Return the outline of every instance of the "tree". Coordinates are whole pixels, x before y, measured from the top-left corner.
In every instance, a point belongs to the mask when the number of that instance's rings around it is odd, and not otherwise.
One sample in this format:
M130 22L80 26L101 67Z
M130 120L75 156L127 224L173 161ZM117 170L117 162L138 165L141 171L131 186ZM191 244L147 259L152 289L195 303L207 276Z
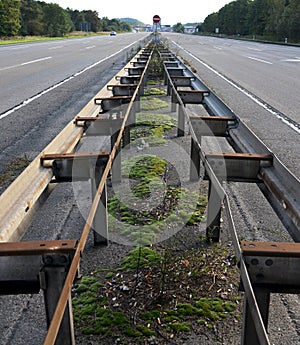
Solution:
M209 15L205 18L205 19L202 25L201 26L201 31L210 33L214 33L216 28L217 26L218 28L218 13L213 13Z
M20 19L20 8L21 4L20 0L0 0L0 35L5 36L12 36L17 35L21 26Z
M279 39L280 35L279 24L281 20L282 14L284 12L285 4L285 0L270 0L270 7L268 13L268 17L266 22L265 33L269 35L274 37L275 39Z
M86 22L90 23L91 27L91 31L96 32L100 31L101 29L101 24L100 19L98 15L98 12L96 11L86 10L88 11L83 11L83 12L85 19Z
M131 24L127 22L121 21L120 24L120 30L124 32L131 32L132 30L132 26Z
M292 41L299 41L300 39L300 5L299 0L290 0L289 4L285 8L282 16L282 20L280 22L280 27L282 32L285 33L285 37Z
M61 8L59 5L50 3L43 6L43 18L44 34L52 37L63 36L71 30L73 25L70 17L67 11Z
M20 10L21 14L21 25L20 34L24 36L27 35L39 35L43 34L43 30L42 19L43 13L41 5L37 2L33 0L22 0L21 2L21 6Z
M179 22L180 23L175 24L173 27L173 31L175 32L182 33L184 32L184 28L183 24Z
M272 4L270 0L255 0L249 4L248 10L247 23L248 21L249 32L252 34L263 35L266 31L266 27L270 12L272 8Z

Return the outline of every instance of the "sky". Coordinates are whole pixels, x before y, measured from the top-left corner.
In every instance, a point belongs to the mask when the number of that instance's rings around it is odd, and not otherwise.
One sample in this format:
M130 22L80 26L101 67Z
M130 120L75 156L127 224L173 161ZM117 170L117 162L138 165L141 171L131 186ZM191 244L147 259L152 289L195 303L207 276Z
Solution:
M45 0L45 2L59 4L63 9L68 7L74 10L93 10L98 12L100 18L107 17L110 19L115 18L123 18L127 17L137 19L146 24L152 24L152 19L154 15L159 15L161 18L161 25L173 25L180 22L182 24L198 22L202 22L209 14L216 12L226 4L234 0L187 0L186 2L170 0L150 0L146 1L136 0L104 0L100 1L90 0Z

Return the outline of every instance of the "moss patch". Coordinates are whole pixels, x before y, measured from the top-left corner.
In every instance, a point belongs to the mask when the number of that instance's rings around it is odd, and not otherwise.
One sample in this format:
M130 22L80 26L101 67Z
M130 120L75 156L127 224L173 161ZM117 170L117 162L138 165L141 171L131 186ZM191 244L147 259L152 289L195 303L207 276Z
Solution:
M178 227L178 229L186 225L191 226L202 221L205 208L207 204L207 198L180 186L180 181L173 167L161 158L156 156L146 154L132 157L124 161L122 168L122 176L129 179L130 186L131 190L121 195L114 195L108 200L109 222L110 230L119 234L131 242L137 245L149 245L155 242L168 231L172 231Z
M219 245L215 247L202 247L192 250L187 250L180 253L172 248L156 248L138 247L130 251L122 261L120 267L115 267L114 273L109 279L104 271L82 279L81 283L76 285L73 292L73 304L76 327L84 335L97 335L105 339L114 339L119 338L121 344L143 344L153 338L160 339L170 339L178 337L184 333L188 333L197 328L200 332L213 333L216 327L222 327L223 320L237 320L240 307L240 299L236 296L237 284L233 287L232 282L237 280L238 275L234 264L228 264L228 253L225 247ZM214 274L214 280L211 279Z
M0 192L2 188L3 189L4 189L9 186L20 173L29 165L31 161L24 155L23 157L19 157L15 158L12 162L8 164L4 167L3 171L0 176Z
M164 108L166 108L170 105L167 102L162 100L155 97L141 97L141 109L145 111L148 110L156 110Z

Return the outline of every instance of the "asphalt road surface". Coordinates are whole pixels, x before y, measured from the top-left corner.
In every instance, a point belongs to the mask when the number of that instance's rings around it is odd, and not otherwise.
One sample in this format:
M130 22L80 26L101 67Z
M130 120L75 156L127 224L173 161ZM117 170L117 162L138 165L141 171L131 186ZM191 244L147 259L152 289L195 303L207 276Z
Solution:
M94 67L115 56L119 53L124 52L129 48L133 48L134 44L139 40L145 36L145 34L124 34L115 36L96 36L84 38L49 41L33 43L0 46L0 78L1 82L0 93L0 119L6 111L48 89L70 78L79 76L85 71Z

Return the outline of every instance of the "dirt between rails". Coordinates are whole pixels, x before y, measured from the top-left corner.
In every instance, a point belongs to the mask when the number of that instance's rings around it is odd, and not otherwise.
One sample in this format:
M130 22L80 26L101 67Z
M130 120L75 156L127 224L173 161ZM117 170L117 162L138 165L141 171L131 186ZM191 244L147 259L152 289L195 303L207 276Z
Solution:
M134 237L136 226L130 233L131 221L127 213L135 211L126 209L122 203L117 205L112 216L122 223L120 228L114 229L110 228L110 246L98 248L88 244L81 265L82 279L76 282L72 294L75 328L76 344L85 345L105 344L109 345L120 344L176 345L221 344L236 345L241 343L242 297L239 287L239 274L232 245L228 239L219 244L207 243L205 235L205 202L203 202L200 216L193 222L186 221L179 231L170 229L172 225L168 224L170 236L163 234L163 241L148 242L142 229L139 237ZM169 169L164 174L164 178L173 189L178 185L191 193L196 192L205 199L207 195L207 182L201 180L195 184L189 183L186 168L188 163L178 153L178 146L183 147L188 156L190 137L176 138L176 129L170 129L163 134L164 143L159 146L147 144L147 129L142 129L134 134L131 148L124 153L124 159L140 155L164 157L163 150L167 150L177 173ZM154 96L161 101L168 102L167 107L154 110L142 109L142 113L168 115L174 118L177 114L170 111L169 96ZM155 209L156 218L154 225L167 214L174 213L171 202L165 202ZM141 229L151 223L151 215L147 214L145 223L138 223ZM136 188L140 180L131 176L131 189ZM139 204L145 204L149 196L145 195L139 200ZM111 199L114 195L113 187L109 187L108 193ZM165 89L160 83L155 88ZM153 90L153 85L147 87ZM152 191L155 196L155 187Z

